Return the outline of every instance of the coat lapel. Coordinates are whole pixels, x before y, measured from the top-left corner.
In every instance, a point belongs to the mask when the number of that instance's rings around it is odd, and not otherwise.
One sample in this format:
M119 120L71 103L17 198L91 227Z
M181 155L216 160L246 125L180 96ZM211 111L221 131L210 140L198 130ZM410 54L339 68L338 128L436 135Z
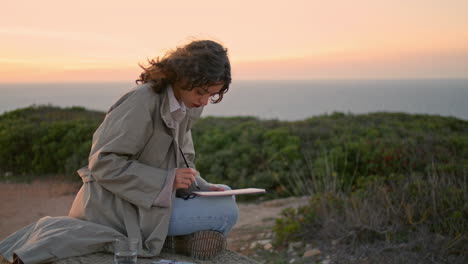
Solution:
M175 120L173 118L170 112L169 98L168 97L167 88L162 91L161 95L162 97L162 101L160 107L160 111L161 117L166 126L168 127L171 132L172 137L172 141L174 149L176 164L179 164L178 145L176 138L177 138L177 133L176 128L177 124Z

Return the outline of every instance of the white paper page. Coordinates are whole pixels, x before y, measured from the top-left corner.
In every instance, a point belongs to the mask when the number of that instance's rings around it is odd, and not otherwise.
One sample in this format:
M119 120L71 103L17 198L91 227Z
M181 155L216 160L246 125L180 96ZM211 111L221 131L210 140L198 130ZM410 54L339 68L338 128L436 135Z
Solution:
M200 196L226 196L231 195L250 194L266 193L265 189L251 188L246 188L244 189L229 190L223 191L198 191L192 192Z

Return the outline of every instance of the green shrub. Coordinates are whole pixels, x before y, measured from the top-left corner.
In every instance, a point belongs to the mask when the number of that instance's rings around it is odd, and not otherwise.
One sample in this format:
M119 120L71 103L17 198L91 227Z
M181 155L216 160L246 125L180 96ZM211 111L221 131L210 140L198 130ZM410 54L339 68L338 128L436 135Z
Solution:
M355 246L379 241L383 241L389 245L403 243L407 244L410 250L417 248L425 248L430 251L426 253L443 256L465 254L468 247L468 195L467 175L460 177L441 174L432 170L428 176L412 174L377 178L364 184L359 190L350 193L336 192L318 193L312 196L309 204L296 210L292 209L286 209L276 221L274 228L276 245L284 246L293 240L310 241L321 239L334 240ZM439 236L438 244L434 245L433 239L435 234Z
M193 136L197 152L196 163L197 168L206 179L212 182L224 182L235 188L256 187L279 191L279 179L287 176L289 169L289 164L299 159L300 139L296 136L292 135L287 127L272 123L268 124L253 118L204 118L197 123L193 129Z
M63 109L50 106L33 106L26 108L8 112L0 116L0 173L10 172L14 175L33 175L39 176L57 174L68 176L73 179L78 179L74 173L77 169L86 164L91 144L92 134L103 118L103 113L87 111L83 108L77 107Z

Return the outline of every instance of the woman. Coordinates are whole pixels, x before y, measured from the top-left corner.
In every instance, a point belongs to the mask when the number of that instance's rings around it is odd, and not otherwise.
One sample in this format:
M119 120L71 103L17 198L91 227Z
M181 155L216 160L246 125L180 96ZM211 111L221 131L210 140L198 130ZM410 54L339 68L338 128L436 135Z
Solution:
M237 220L237 207L233 197L214 198L191 197L194 190L211 191L222 191L229 187L207 183L196 171L193 162L195 154L191 134L192 126L210 100L214 103L220 102L227 91L231 82L230 67L227 51L222 45L210 40L194 41L167 54L161 59L151 60L137 81L139 85L121 97L109 110L103 122L95 132L88 165L77 172L84 182L74 201L68 217L46 217L18 231L0 243L0 254L9 260L19 263L38 263L105 250L111 250L110 242L119 237L125 236L139 239L139 255L145 257L156 256L163 249L204 259L213 257L225 248L225 237Z

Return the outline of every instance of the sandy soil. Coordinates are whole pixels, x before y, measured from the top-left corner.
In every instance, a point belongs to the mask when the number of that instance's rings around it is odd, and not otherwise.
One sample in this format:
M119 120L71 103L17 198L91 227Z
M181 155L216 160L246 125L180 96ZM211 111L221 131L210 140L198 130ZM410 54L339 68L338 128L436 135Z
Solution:
M6 237L22 227L34 222L44 216L60 216L67 215L76 193L79 190L80 184L75 184L52 181L36 181L30 184L0 183L0 240ZM258 203L239 203L239 220L229 236L228 241L229 249L237 252L248 253L243 251L249 250L244 246L250 241L255 240L257 234L268 234L271 230L274 220L285 207L296 207L305 204L308 198L288 198Z
M65 183L50 181L36 181L30 184L0 183L0 239L4 238L18 229L29 224L34 222L44 216L60 216L67 215L75 194L78 190L80 185L76 184Z

